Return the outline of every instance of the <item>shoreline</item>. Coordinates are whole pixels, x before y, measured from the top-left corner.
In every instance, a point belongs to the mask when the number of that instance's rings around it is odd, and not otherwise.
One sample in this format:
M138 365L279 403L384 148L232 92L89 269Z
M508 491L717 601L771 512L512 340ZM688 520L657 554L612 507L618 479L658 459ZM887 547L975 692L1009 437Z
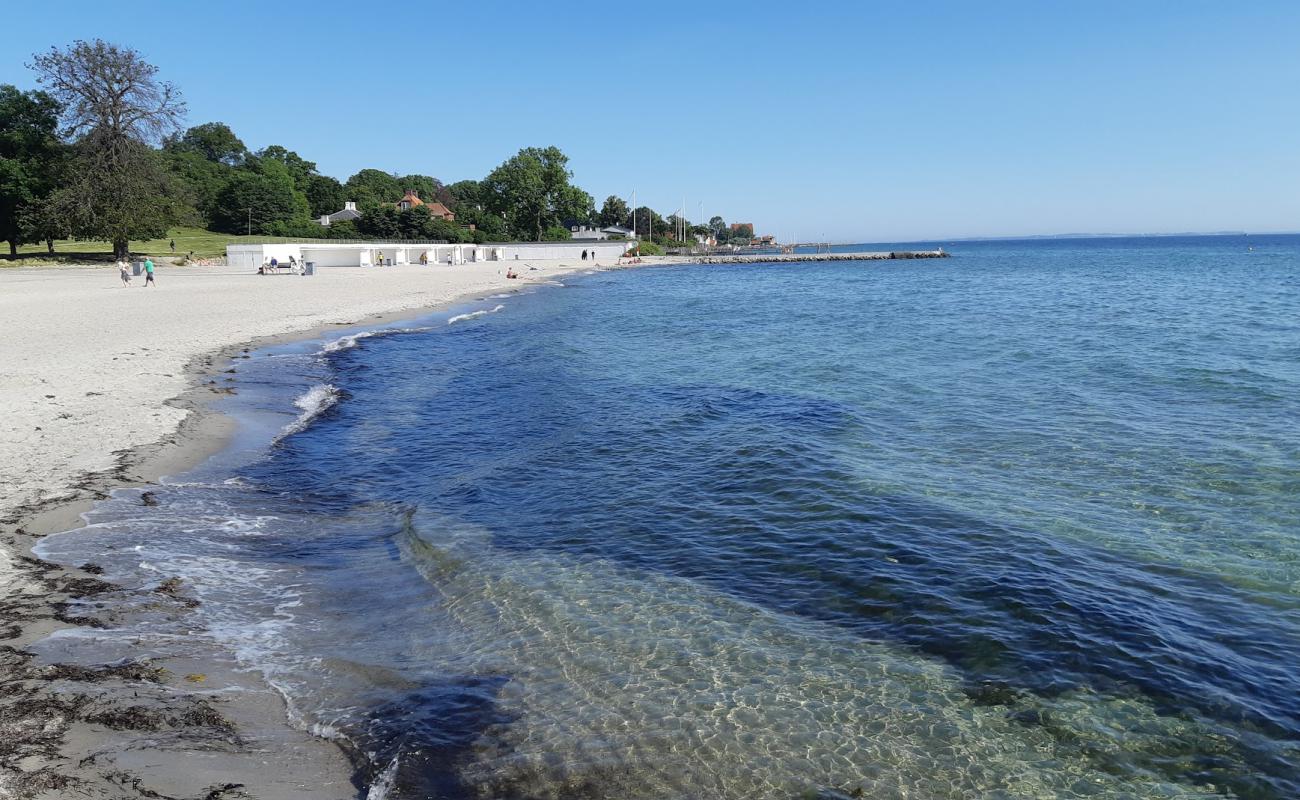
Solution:
M57 486L53 496L4 500L0 522L0 584L8 589L2 606L8 627L0 651L0 687L9 691L0 701L0 796L45 797L74 786L86 796L106 796L128 786L145 796L182 796L282 798L329 796L358 797L366 790L345 745L293 727L284 698L258 674L239 674L232 663L157 663L146 661L73 668L44 662L28 649L56 632L107 625L102 620L70 614L70 607L119 588L95 577L97 567L67 568L38 559L31 551L46 535L83 527L83 514L117 488L145 487L198 466L231 443L237 422L214 407L212 401L231 392L221 381L243 353L279 344L314 340L335 331L376 328L525 287L573 272L631 267L552 263L519 281L501 279L419 305L397 303L401 307L230 342L188 360L182 372L185 389L155 402L182 413L157 439L110 452L111 466L83 473ZM139 723L150 739L161 726L170 735L167 745L132 740L131 714L153 716ZM205 771L188 763L198 749L214 764ZM688 259L666 258L643 262L644 266L692 262ZM187 684L183 676L203 675L202 690ZM76 268L39 268L62 273Z

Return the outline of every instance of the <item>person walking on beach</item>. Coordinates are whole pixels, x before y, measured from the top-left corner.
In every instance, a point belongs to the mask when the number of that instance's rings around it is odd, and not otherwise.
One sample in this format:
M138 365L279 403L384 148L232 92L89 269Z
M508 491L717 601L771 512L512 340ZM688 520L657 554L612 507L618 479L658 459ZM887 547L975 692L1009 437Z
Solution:
M124 287L130 287L131 275L129 269L129 262L124 259L120 259L117 263L120 271L120 277L123 283Z
M144 266L146 275L145 282L145 288L152 284L156 289L156 284L154 274L154 264L150 258L146 258Z

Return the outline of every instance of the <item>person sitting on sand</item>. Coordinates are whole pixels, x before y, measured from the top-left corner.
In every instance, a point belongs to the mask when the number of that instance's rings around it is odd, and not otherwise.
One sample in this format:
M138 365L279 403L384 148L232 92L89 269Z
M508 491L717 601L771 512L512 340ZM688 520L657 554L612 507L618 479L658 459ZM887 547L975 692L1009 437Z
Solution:
M506 275L506 279L516 279L520 276L513 271L513 267L508 267Z

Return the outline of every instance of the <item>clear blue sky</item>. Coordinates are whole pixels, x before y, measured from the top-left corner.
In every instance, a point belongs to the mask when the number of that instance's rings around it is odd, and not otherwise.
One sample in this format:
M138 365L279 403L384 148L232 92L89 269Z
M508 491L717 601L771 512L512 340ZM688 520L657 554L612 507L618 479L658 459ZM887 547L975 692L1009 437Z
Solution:
M1300 231L1300 4L1292 2L825 2L609 3L389 2L77 2L13 2L6 7L0 81L31 88L30 53L94 36L139 49L185 92L190 122L226 121L251 148L283 144L342 180L362 167L434 175L447 182L481 176L523 146L556 144L570 156L576 182L597 197L631 194L666 214L686 199L689 217L718 214L787 239L873 240L1069 232Z

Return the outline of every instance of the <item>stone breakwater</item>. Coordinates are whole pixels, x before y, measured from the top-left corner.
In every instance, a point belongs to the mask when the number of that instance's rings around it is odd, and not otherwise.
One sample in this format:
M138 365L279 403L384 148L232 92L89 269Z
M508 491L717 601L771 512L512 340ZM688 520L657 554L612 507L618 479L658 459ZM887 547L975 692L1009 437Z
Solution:
M790 254L707 256L700 258L697 263L708 264L795 262L881 260L947 258L951 255L941 249L931 251L901 251L837 253Z

